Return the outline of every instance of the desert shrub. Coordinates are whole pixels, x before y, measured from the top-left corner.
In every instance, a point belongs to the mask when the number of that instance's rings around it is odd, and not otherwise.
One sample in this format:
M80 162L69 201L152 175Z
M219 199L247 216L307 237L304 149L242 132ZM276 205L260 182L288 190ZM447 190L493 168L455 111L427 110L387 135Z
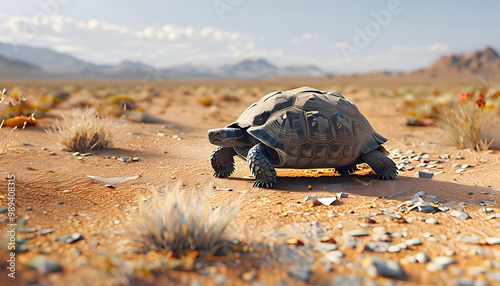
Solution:
M67 116L63 116L62 121L57 120L56 125L51 128L46 130L48 134L55 138L58 143L65 147L66 151L72 151L85 152L91 150L103 149L112 147L116 141L115 126L112 122L98 116L95 110L91 109L76 109L74 112Z
M445 138L454 145L461 148L467 148L479 150L486 150L496 146L498 142L494 142L499 133L500 124L499 126L498 113L494 109L494 105L487 103L487 99L491 99L491 96L485 95L479 91L475 91L460 94L460 102L450 106L444 107L440 109L437 118L444 131Z
M224 231L232 220L238 207L238 202L225 203L213 209L208 199L209 188L204 192L197 191L189 194L178 184L172 189L166 189L164 193L156 193L150 201L141 201L136 217L126 229L127 236L139 245L147 250L152 250L164 253L172 252L176 255L184 255L197 251L203 255L216 253L224 244Z

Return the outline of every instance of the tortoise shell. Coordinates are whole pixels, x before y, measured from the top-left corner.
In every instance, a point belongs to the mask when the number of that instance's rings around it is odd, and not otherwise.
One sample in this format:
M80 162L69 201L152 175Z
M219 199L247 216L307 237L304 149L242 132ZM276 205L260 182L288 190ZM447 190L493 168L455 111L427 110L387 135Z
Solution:
M275 167L292 168L318 168L350 166L362 162L360 156L379 147L388 140L376 132L354 104L347 100L339 92L326 92L307 87L303 87L287 91L280 91L269 93L246 109L236 121L227 126L245 128L247 132L270 148L276 150L279 156L279 162Z

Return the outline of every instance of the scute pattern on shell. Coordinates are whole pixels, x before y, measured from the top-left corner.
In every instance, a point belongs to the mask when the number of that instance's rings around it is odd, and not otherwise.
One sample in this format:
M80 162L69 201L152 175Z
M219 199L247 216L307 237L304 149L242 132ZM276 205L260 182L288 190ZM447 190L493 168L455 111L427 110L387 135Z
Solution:
M336 167L358 164L359 156L380 147L387 139L375 132L367 120L359 111L355 105L344 98L340 93L325 92L308 87L305 87L283 92L274 92L267 95L257 102L253 104L233 123L228 126L247 128L250 134L278 152L281 162L278 167L307 168L313 168L329 166Z

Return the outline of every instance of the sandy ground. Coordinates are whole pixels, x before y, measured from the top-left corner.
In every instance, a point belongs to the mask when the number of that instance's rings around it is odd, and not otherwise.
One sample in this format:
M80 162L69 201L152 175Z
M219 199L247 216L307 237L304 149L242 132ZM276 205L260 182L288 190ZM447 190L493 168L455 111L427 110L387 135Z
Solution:
M27 227L42 229L53 228L55 232L45 235L38 233L28 234L28 252L16 255L17 271L15 280L7 277L5 254L1 260L0 285L49 283L43 285L121 285L126 281L115 267L105 268L103 254L121 260L139 261L144 256L123 254L131 247L122 233L134 214L132 208L144 197L148 197L155 188L171 187L180 182L185 190L195 192L214 187L233 191L215 190L210 198L215 206L225 201L241 200L240 207L228 230L228 239L239 239L242 253L217 263L206 265L194 272L173 270L148 274L136 274L135 279L129 279L130 285L192 285L190 281L199 281L203 285L250 285L256 282L265 285L342 285L340 278L357 277L383 285L387 282L403 285L456 285L459 278L483 281L490 285L498 284L500 246L487 244L484 239L488 237L500 237L499 218L487 219L484 206L477 205L478 200L492 202L491 212L497 212L500 193L500 156L498 151L478 152L457 149L443 142L441 129L436 125L421 127L407 127L401 112L402 99L371 94L367 92L344 93L345 97L355 103L377 131L389 139L385 146L389 151L426 153L443 168L430 170L438 173L431 179L420 179L415 171L426 169L413 162L414 170L401 172L395 181L377 181L366 166L353 176L335 176L331 170L278 170L278 186L273 190L254 188L250 172L243 160L236 159L236 172L228 179L213 178L209 158L214 147L207 140L207 130L229 124L252 102L276 87L294 87L293 82L286 86L263 83L245 83L261 87L260 93L231 100L216 98L211 107L202 105L195 88L188 92L160 87L161 94L141 104L160 123L137 123L115 118L119 140L113 149L92 152L91 156L79 157L62 150L44 130L62 113L69 113L77 95L73 95L55 109L36 126L14 131L10 137L19 143L6 149L1 156L3 179L0 206L7 206L7 175L15 173L17 216L29 216ZM382 226L394 234L391 245L417 237L423 242L394 253L369 251L364 248L373 238L373 228ZM418 191L425 191L430 197L421 197L430 202L440 197L445 202L455 201L446 212L428 213L414 211L398 212L398 205L412 198ZM308 235L313 225L321 226L322 234L336 240L344 256L339 263L324 265L325 252L316 250L319 240ZM407 274L407 279L397 280L371 274L368 270L372 256L395 260ZM455 262L444 270L432 271L426 263L411 263L407 257L423 251L433 260L436 256L445 256L446 247L453 249ZM41 253L58 261L65 271L41 276L26 267L30 260ZM314 206L303 201L309 195L328 196L343 192L349 196L330 206ZM87 175L114 177L139 175L138 179L116 185L115 189L108 188L102 183L89 179ZM357 238L357 246L350 248L343 241L343 233L364 228L370 235ZM53 238L75 232L82 233L84 240L72 244L54 243ZM312 271L306 282L286 273L297 264ZM470 215L470 220L450 216L453 209L462 209ZM287 258L278 253L278 245L284 245L297 255ZM480 239L477 243L462 242L460 236L472 235ZM257 277L250 282L245 282L241 275L253 270ZM125 163L112 157L138 157L140 161ZM392 219L383 213L384 208L400 215L404 219ZM463 173L456 173L455 163L471 165ZM427 218L435 218L439 224L425 223ZM7 231L3 222L0 227L1 234ZM92 242L98 242L99 246L91 247ZM458 154L465 158L457 161ZM290 239L299 240L296 245Z

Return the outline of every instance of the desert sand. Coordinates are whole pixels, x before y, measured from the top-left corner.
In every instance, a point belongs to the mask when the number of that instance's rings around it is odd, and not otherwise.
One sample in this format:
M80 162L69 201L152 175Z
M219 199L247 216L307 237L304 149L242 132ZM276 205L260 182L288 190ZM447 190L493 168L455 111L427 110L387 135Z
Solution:
M110 117L116 124L118 140L113 148L91 152L90 156L79 156L64 150L45 132L60 116L83 104L95 106L99 112L106 113L106 102L99 90L112 89L129 90L140 83L116 82L70 83L13 83L29 93L48 87L59 88L71 85L70 97L52 109L36 125L13 131L8 140L13 142L1 154L3 178L0 207L7 206L7 176L15 173L17 217L28 216L26 228L38 228L34 233L18 234L27 239L27 252L16 254L16 279L8 278L7 254L1 253L0 285L309 285L472 285L468 283L500 284L500 246L494 238L500 237L500 218L488 218L497 212L500 193L500 154L497 150L483 151L463 150L450 145L443 139L441 126L429 119L429 126L406 126L403 96L392 92L404 88L432 88L424 83L407 84L403 87L389 84L339 84L335 79L304 83L300 81L196 82L162 82L151 88L158 94L136 101L150 117L145 123ZM352 176L337 176L332 169L318 170L278 170L278 183L275 189L256 189L245 161L236 158L236 172L227 179L214 178L209 159L214 146L207 141L207 130L232 123L246 107L270 91L290 89L305 85L326 90L339 90L349 100L355 103L377 132L389 139L385 145L398 165L404 160L394 155L423 156L436 164L435 168L417 166L424 160L411 161L412 170L401 170L395 181L379 181L365 164ZM136 213L134 208L142 198L149 198L155 189L171 188L177 184L188 193L211 189L210 199L214 206L229 201L240 200L239 208L226 233L227 239L236 241L235 252L214 262L197 260L194 268L145 271L136 270L127 275L124 264L159 260L154 254L134 254L132 245L122 233ZM41 255L54 259L62 268L62 272L43 275L27 266L33 258ZM428 202L436 201L445 212L427 213L405 208L404 203L423 190L421 198ZM373 256L392 261L401 266L406 276L393 278L374 270ZM117 184L113 189L86 176L109 177L140 176L134 180ZM328 197L342 192L346 194L337 203L327 206L304 201L307 196ZM70 245L53 240L57 237L78 232L85 238ZM435 173L431 180L419 178L417 172L426 169ZM423 251L431 261L414 262L411 257ZM461 90L459 84L437 86L452 93ZM452 210L462 210L470 216L467 220L452 215ZM115 158L136 156L139 161L121 162ZM366 236L354 236L353 230L366 230ZM42 235L39 230L53 228L53 233ZM7 231L6 222L0 225L1 236ZM386 247L405 244L407 249ZM460 174L456 164L466 167ZM443 267L443 256L451 258ZM388 232L379 234L381 226Z

